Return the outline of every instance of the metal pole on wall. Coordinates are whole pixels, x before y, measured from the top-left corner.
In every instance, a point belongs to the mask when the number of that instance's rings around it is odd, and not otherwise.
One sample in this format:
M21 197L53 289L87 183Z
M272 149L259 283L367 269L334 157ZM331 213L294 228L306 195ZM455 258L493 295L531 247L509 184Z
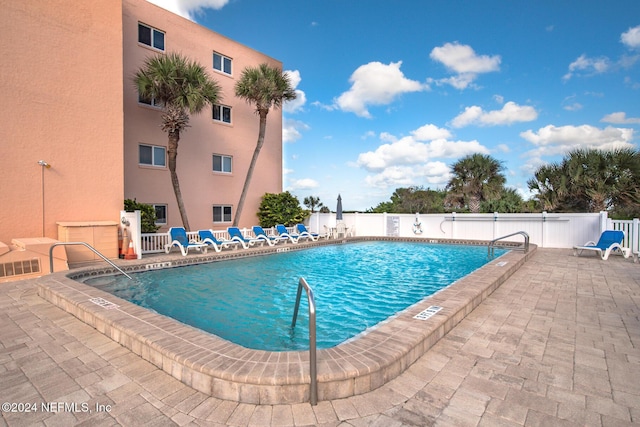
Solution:
M42 192L41 190L42 198L42 237L45 237L45 193L44 172L44 168L48 169L52 166L43 160L39 160L37 163L41 166L41 182Z

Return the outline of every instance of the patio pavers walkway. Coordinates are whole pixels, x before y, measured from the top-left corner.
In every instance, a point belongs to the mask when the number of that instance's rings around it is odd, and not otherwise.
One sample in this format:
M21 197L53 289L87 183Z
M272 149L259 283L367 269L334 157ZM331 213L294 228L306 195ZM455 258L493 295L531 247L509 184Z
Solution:
M0 426L41 425L184 425L365 426L439 425L474 426L611 426L640 425L640 264L615 256L604 262L593 256L573 257L570 250L539 249L535 255L483 303L404 373L372 393L310 405L254 405L218 400L191 389L77 319L39 298L33 280L0 284L0 402L14 403L14 409L32 410L28 413L1 412Z

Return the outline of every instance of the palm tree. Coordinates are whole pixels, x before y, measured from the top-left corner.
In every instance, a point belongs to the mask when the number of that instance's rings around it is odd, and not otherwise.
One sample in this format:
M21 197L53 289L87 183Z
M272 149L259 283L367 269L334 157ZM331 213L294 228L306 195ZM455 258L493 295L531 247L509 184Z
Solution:
M568 212L597 212L605 210L630 213L637 212L640 204L640 152L632 149L619 149L611 151L605 151L594 149L579 149L570 152L564 157L561 163L541 166L534 174L534 178L528 181L529 189L537 191L536 198L543 209Z
M447 185L447 189L450 193L448 196L448 204L460 205L462 200L473 214L480 212L480 205L482 201L489 200L499 196L503 189L506 178L500 173L503 169L501 162L488 155L476 153L460 159L452 165L453 176Z
M552 164L540 166L536 171L533 178L529 179L527 182L529 189L535 191L535 196L540 208L544 211L555 211L562 203L568 192L568 176L562 165Z
M303 202L305 206L307 206L310 210L312 214L315 213L315 208L321 208L324 206L319 197L309 196L304 198Z
M235 95L243 99L250 104L255 104L255 111L260 121L258 139L245 180L232 225L237 226L240 218L254 169L261 149L264 143L267 115L272 107L277 108L281 107L283 102L292 100L296 98L296 94L290 83L288 76L279 69L264 63L256 67L246 67L242 72L240 78L235 86Z
M141 98L146 99L152 99L163 109L161 129L168 133L168 163L173 187L184 228L190 230L186 211L181 193L176 167L178 145L180 138L180 133L189 126L189 114L199 114L207 105L214 105L219 101L220 85L208 75L205 67L176 53L155 55L146 59L143 66L137 71L134 77L134 83Z

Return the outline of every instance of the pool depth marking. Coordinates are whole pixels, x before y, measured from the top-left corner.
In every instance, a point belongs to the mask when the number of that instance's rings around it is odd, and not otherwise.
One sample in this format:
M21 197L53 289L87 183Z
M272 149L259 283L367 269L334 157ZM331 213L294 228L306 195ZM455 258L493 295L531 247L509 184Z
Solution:
M434 315L442 309L442 307L438 306L431 306L429 307L418 314L414 316L414 319L422 320L426 320L433 316Z
M119 306L105 299L98 297L96 298L90 298L89 301L105 309L109 310L117 308Z
M145 267L148 270L163 269L161 268L171 267L173 263L169 262L161 262L159 263L146 264Z

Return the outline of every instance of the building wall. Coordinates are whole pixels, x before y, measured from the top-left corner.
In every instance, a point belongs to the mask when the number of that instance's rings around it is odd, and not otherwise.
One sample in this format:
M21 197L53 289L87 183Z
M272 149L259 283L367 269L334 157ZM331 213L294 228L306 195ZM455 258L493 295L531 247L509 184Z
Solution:
M57 238L57 221L72 221L117 220L124 196L123 164L122 67L122 4L112 0L96 0L77 2L58 0L4 0L0 6L0 76L0 116L2 120L0 135L0 240L8 244L14 238L43 236ZM48 170L37 164L42 159L52 166Z
M234 96L234 86L244 68L266 62L273 66L282 67L280 62L190 21L144 1L123 0L124 101L124 139L125 197L144 203L168 205L167 224L160 231L182 224L178 210L168 168L143 166L139 164L139 144L167 147L168 134L160 129L162 111L139 103L137 92L133 84L133 77L146 58L159 52L138 42L138 22L165 32L165 52L177 52L205 66L211 75L221 85L221 104L232 108L232 124L213 121L211 107L190 118L190 127L181 133L177 159L177 173L191 229L225 229L231 222L213 223L212 205L230 205L234 215L258 136L259 120L252 106ZM276 193L282 191L282 112L275 109L268 114L266 138L252 180L239 226L250 226L258 223L256 214L263 194L267 192ZM212 163L213 153L233 157L233 169L231 174L213 172ZM213 51L232 59L232 76L213 70Z

